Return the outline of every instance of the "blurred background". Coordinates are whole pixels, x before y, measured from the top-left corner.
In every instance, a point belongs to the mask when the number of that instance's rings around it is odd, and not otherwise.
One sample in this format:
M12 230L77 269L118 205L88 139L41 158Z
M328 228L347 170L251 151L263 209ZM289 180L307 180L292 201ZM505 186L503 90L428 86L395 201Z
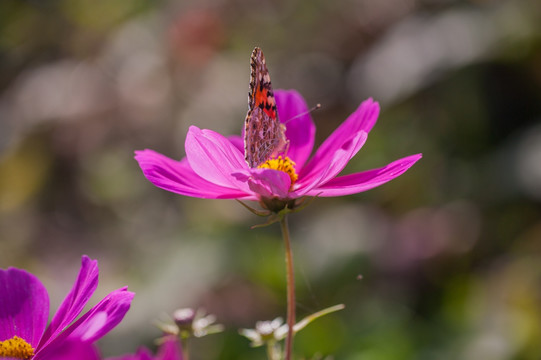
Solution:
M92 301L123 285L138 293L124 322L98 344L107 357L135 351L140 343L151 347L160 333L153 323L180 307L201 307L215 314L228 331L193 341L193 359L265 359L264 349L251 349L236 329L285 315L285 277L282 242L278 225L252 231L249 227L262 221L233 201L194 199L168 193L149 184L132 156L135 149L151 148L176 159L183 157L185 135L190 124L228 134L240 134L246 112L250 53L255 45L264 49L274 87L300 90L311 106L321 102L323 108L313 113L319 145L367 96L378 100L383 110L364 147L345 169L345 173L380 167L400 157L422 152L424 157L401 177L370 192L345 197L318 199L308 209L290 218L297 272L298 318L341 302L347 308L310 324L296 339L295 350L299 358L371 359L541 359L541 308L541 0L337 0L186 1L102 0L1 0L0 5L0 267L16 266L36 273L49 289L53 312L74 282L83 253L100 260L100 285Z

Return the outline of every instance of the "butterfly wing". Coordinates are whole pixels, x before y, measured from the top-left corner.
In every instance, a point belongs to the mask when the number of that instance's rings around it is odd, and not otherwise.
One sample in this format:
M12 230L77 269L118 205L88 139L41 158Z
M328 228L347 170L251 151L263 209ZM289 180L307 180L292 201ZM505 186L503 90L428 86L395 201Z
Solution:
M245 151L245 159L249 166L253 168L257 166L283 151L286 146L287 142L285 135L285 126L279 122L276 108L276 104L269 74L266 64L264 56L260 48L256 47L253 51L251 57L251 71L249 95L249 108L245 122L245 135L244 139Z

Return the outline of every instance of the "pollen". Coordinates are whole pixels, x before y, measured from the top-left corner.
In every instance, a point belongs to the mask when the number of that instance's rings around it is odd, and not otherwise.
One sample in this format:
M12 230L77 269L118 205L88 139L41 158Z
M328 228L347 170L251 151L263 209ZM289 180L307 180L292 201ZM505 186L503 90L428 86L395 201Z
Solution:
M290 176L291 180L291 187L298 180L298 176L295 170L295 163L288 157L284 157L280 156L274 159L270 159L258 166L258 168L264 168L277 170L282 171L286 173Z
M34 355L34 350L31 345L21 338L17 336L15 336L10 339L5 340L0 342L0 358L9 357L9 358L22 359L24 360L29 359Z

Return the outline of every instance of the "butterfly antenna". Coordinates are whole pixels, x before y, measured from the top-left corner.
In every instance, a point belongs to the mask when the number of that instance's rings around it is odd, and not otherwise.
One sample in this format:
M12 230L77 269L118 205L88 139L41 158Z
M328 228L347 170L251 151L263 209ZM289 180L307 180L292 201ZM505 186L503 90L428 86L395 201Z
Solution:
M293 120L300 117L310 113L321 108L321 104L319 103L315 105L315 106L308 110L291 118L284 122L284 124L286 124L292 120Z

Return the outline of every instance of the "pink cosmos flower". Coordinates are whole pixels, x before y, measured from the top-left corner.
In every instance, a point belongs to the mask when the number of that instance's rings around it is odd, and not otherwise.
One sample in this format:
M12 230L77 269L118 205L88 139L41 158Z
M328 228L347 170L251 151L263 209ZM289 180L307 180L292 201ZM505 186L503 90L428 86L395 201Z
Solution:
M46 327L49 316L49 297L47 291L38 278L24 270L13 268L0 271L0 358L15 359L49 360L56 359L95 359L91 344L106 334L122 320L130 306L134 293L127 291L126 287L113 291L87 312L75 321L97 287L99 271L97 261L83 256L79 274L72 288L59 307L50 324Z
M376 122L379 112L379 104L371 99L364 101L322 144L311 158L315 137L315 126L308 111L308 107L300 94L292 90L287 91L277 90L275 96L279 118L287 124L286 136L289 143L288 150L278 158L270 160L256 168L250 168L245 161L243 141L240 136L225 137L213 131L192 126L188 132L185 144L186 157L178 162L152 150L136 151L135 157L147 179L158 187L178 194L200 198L254 200L262 202L264 206L273 211L281 210L286 205L294 204L294 200L306 196L334 197L362 192L383 184L399 176L421 158L421 154L413 155L394 161L384 167L343 176L337 176L364 144L370 131Z

